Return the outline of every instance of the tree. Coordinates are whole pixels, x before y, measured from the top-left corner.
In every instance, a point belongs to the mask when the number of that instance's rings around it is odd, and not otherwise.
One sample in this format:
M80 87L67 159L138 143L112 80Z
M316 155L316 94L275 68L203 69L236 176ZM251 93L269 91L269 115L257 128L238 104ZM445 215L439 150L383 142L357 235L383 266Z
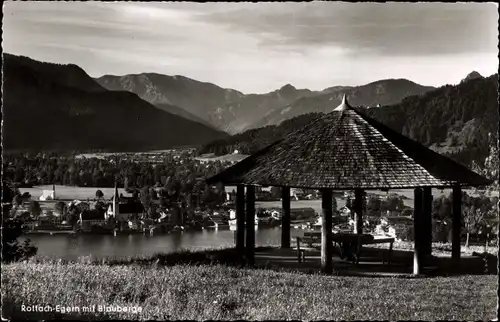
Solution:
M160 206L162 208L166 208L170 206L170 202L168 198L161 196L159 200Z
M66 204L62 201L60 201L56 203L55 208L55 209L59 214L63 215L65 214Z
M272 186L270 190L271 198L274 200L279 200L281 197L281 191L282 189L280 187Z
M125 191L128 191L129 187L129 180L127 176L125 176L124 181L124 187Z
M160 213L159 213L156 211L155 211L151 213L150 216L151 219L156 220L160 218L161 217Z
M94 208L95 209L101 211L102 211L106 209L106 205L101 201L99 201L95 203Z
M368 215L370 216L374 216L379 217L381 213L381 200L376 196L369 196L368 199L366 207Z
M490 188L498 188L499 182L499 159L498 152L499 154L497 142L492 136L489 132L488 137L490 142L489 145L489 155L487 156L482 164L474 160L472 162L472 170L489 178L495 181Z
M447 196L443 195L433 200L432 208L432 212L436 218L440 220L451 219L452 207L451 193Z
M69 225L74 226L77 222L79 218L79 216L82 211L78 206L73 205L71 206L70 206L67 213L67 217L66 219Z
M386 204L380 207L387 209L385 210L394 211L402 211L404 208L404 203L402 197L395 194L390 194L382 204Z
M41 214L41 208L39 202L35 200L32 200L29 205L28 211L30 212L32 216L36 218L37 217Z
M23 200L22 196L20 194L16 194L13 199L12 203L14 207L16 207L22 204Z
M151 201L151 197L150 193L149 188L150 187L146 186L142 188L140 192L140 202L141 202L143 206L145 211L148 211Z
M12 202L14 197L19 193L18 189L13 187L5 181L5 178L2 185L3 186L2 191L2 203L10 203Z
M95 194L96 198L99 199L103 198L104 195L102 191L101 190L97 190Z
M227 200L227 196L224 185L222 183L218 183L215 188L214 194L215 194L216 201L217 205L221 205L222 204Z
M4 220L2 230L2 262L7 263L16 261L25 260L35 255L38 249L30 243L32 242L28 239L22 244L18 242L17 238L22 235L25 229L21 220L13 219L9 218Z
M401 215L405 217L413 217L414 213L414 210L407 208L402 211Z
M464 208L463 214L464 216L464 223L467 235L465 247L469 247L469 238L471 233L474 234L480 231L480 226L484 223L483 218L484 220L484 214L481 210L476 208L475 205L469 205Z

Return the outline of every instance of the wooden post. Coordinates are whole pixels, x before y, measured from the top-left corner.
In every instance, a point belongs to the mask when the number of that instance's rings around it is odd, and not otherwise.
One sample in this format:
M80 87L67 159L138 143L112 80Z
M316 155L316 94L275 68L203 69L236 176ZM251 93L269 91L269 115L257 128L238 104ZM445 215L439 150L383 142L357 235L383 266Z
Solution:
M322 227L321 250L321 270L323 273L330 274L333 272L332 259L333 252L332 235L332 198L333 194L331 189L322 189Z
M415 188L414 191L414 231L414 257L413 274L418 275L422 273L423 264L422 234L422 219L423 215L422 211L423 201L422 195L423 193L421 188Z
M290 226L291 212L290 207L291 209L290 198L290 187L282 187L282 210L283 208L281 239L281 248L290 248Z
M355 215L355 233L360 234L364 233L363 232L363 213L362 215L363 208L363 204L364 190L360 189L356 189L355 191L354 210L357 215L356 217Z
M243 184L237 185L236 198L236 235L235 240L236 238L236 248L241 255L244 249L245 239L245 188Z
M249 184L246 188L247 191L246 196L246 255L247 265L253 266L255 262L255 201L255 187L250 185Z
M422 250L424 255L432 255L432 203L433 199L432 192L432 188L427 187L423 189L423 201L422 212L423 216L421 233L422 237Z
M460 185L454 185L452 193L452 234L452 260L456 261L457 264L460 259L460 255L461 249L460 251L461 244L460 246L461 238L461 204L462 194Z

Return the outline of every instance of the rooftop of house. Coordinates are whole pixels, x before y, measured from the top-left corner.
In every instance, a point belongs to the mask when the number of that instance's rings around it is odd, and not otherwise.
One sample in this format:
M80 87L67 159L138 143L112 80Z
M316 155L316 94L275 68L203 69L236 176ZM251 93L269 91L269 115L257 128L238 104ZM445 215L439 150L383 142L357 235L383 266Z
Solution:
M119 203L118 205L119 209L118 210L120 214L136 214L141 213L145 210L144 209L143 205L139 202L131 202L127 203ZM110 204L108 209L112 209L112 204Z
M81 220L103 220L105 219L104 215L104 211L103 211L95 209L91 210L84 210L81 214Z
M409 223L413 224L414 220L412 217L404 216L386 216L381 218L382 220L386 220L389 224L408 223Z

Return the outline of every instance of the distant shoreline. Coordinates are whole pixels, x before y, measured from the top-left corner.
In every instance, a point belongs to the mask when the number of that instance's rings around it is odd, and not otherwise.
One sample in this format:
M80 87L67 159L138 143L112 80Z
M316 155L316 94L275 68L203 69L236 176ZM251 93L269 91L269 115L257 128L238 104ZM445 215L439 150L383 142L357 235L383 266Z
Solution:
M56 235L54 234L63 235L67 234L71 235L76 234L78 233L72 230L35 230L33 231L29 231L23 234L25 234L26 235L43 234Z

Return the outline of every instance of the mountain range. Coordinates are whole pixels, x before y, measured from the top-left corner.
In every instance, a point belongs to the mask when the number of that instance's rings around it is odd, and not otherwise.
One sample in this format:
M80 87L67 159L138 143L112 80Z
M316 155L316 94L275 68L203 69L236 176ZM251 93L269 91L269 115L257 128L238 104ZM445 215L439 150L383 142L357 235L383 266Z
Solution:
M434 87L420 85L405 79L387 79L370 83L365 85L352 87L338 86L325 89L321 94L314 95L300 98L288 105L283 107L271 109L263 118L253 124L253 128L263 127L262 126L279 124L283 121L302 114L317 112L328 112L333 108L339 105L344 94L349 97L349 101L355 105L368 106L372 107L390 105L398 103L404 98L409 96L422 94L430 90L434 89Z
M332 86L319 91L296 88L289 84L266 94L249 94L180 76L171 76L152 73L118 76L107 75L93 79L81 68L74 64L64 65L36 61L26 57L4 54L3 114L4 118L4 148L40 150L54 149L87 150L136 150L161 149L179 146L206 146L200 150L226 150L237 147L244 152L249 152L303 125L309 120L336 107L345 93L353 106L361 106L366 112L397 130L437 150L457 154L470 153L474 138L484 143L486 134L497 128L489 123L499 118L490 110L496 103L496 91L490 78L485 78L475 71L470 74L458 85L436 88L420 85L406 79L386 79L359 86ZM483 145L479 154L484 155ZM236 134L231 137L226 132Z
M392 79L382 80L361 86L336 86L327 88L321 91L312 91L308 89L298 89L288 83L277 90L263 94L244 94L236 90L222 88L213 84L201 82L181 76L170 76L151 73L138 74L120 76L106 75L96 79L98 83L109 90L130 91L152 104L165 110L164 104L169 104L182 108L187 113L179 115L208 124L218 129L234 134L249 129L269 125L278 124L295 116L311 112L325 112L328 107L339 103L344 93L348 95L354 103L365 105L385 105L397 103L407 96L425 93L434 88L420 85L405 79ZM166 110L172 113L177 113L170 110Z
M467 78L457 85L447 85L428 91L424 94L409 96L403 99L399 103L381 108L370 108L349 97L349 101L355 108L380 122L438 152L446 155L465 165L470 166L473 161L483 165L485 158L489 155L492 145L496 145L498 132L498 74L487 77L474 75ZM213 153L217 155L231 153L235 150L245 154L251 154L296 130L324 114L320 112L312 112L293 117L284 121L278 125L270 125L250 130L206 144L197 151L201 154ZM323 106L323 111L328 112L332 111L338 104L329 102ZM324 96L317 96L324 101Z
M75 65L63 65L36 61L26 57L3 54L3 116L4 120L3 135L3 147L7 150L77 150L88 149L125 151L136 150L161 149L189 145L194 146L213 140L226 137L226 133L162 110L141 99L134 93L123 91L110 91L101 86L82 69Z

